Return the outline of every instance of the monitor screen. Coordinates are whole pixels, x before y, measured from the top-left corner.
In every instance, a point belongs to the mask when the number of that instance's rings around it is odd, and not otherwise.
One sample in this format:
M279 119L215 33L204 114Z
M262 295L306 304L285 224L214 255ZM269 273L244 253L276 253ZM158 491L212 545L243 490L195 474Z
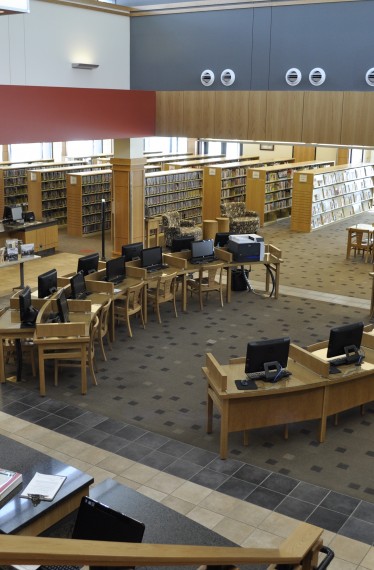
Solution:
M194 241L194 236L190 236L186 236L173 238L171 246L171 252L178 252L186 250L191 250L191 242Z
M20 206L14 206L16 207L11 207L11 214L12 218L10 218L14 221L18 221L23 220L22 209L22 207Z
M141 242L137 242L135 243L124 245L122 245L122 255L125 259L126 262L129 261L140 258L140 252L142 251L143 247L143 243Z
M280 338L258 341L250 341L247 345L247 349L245 367L245 373L247 374L265 371L265 364L275 362L279 363L282 368L286 368L288 359L290 341L290 337L284 337Z
M218 232L215 237L214 246L219 247L223 247L228 243L230 234L229 232Z
M53 293L57 291L57 269L52 269L47 272L42 274L38 276L38 298L46 298L53 294Z
M6 220L12 220L12 210L10 206L5 206L4 208L3 215L3 219Z
M214 255L214 243L212 239L207 240L203 240L195 241L191 243L191 258L200 258Z
M330 331L327 353L327 358L339 356L348 355L347 350L348 348L350 352L356 352L360 349L364 325L363 321L350 324L334 327Z
M61 289L56 298L58 314L59 319L61 323L66 323L70 322L68 304L66 296L65 291L64 289Z
M88 275L89 274L98 271L99 255L98 253L94 253L80 258L79 257L78 262L77 273L81 271L83 271L84 275Z
M78 299L81 295L86 293L86 288L84 275L83 271L81 271L76 274L70 279L71 291L71 295L73 299Z
M26 286L24 289L19 292L19 298L20 318L21 322L24 322L28 320L28 317L30 309L32 304L31 297L31 290L29 286Z
M141 267L150 267L154 265L162 265L162 248L157 246L156 247L146 248L141 251Z
M125 278L125 261L124 257L120 256L121 257L111 259L106 262L106 280L110 282Z

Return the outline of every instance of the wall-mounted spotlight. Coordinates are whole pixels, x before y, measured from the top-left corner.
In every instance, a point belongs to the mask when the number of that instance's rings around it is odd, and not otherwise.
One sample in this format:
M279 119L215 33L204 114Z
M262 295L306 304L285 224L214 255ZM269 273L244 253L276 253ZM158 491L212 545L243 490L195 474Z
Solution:
M201 82L204 86L208 86L212 85L215 79L214 71L207 69L201 73L201 78L200 76Z
M80 63L72 63L72 68L78 69L82 69L89 70L95 69L99 67L99 64Z
M285 77L285 79L288 85L293 86L295 86L299 84L302 78L302 76L301 71L297 68L291 68L286 72Z
M233 84L235 80L235 74L233 70L229 69L226 69L222 71L221 76L221 81L224 86L229 86Z
M309 80L312 85L317 86L321 85L325 82L326 78L326 74L324 70L321 68L315 68L310 71L309 76Z

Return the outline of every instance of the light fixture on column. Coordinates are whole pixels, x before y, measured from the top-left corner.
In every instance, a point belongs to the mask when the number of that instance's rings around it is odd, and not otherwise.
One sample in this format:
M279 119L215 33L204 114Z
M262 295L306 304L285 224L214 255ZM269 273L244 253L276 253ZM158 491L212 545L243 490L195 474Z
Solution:
M99 67L99 64L81 63L72 63L72 68L79 69L91 70L95 69Z

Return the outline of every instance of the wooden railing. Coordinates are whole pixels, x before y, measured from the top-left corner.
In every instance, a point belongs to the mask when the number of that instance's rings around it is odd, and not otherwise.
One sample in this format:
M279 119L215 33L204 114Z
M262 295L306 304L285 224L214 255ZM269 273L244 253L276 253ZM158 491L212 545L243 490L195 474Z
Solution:
M52 538L0 535L0 564L41 564L45 565L70 564L104 566L156 566L211 565L270 564L269 568L274 569L276 564L285 565L296 570L312 570L316 568L319 554L322 547L322 529L303 522L278 548L259 548L196 546L185 545L106 542Z

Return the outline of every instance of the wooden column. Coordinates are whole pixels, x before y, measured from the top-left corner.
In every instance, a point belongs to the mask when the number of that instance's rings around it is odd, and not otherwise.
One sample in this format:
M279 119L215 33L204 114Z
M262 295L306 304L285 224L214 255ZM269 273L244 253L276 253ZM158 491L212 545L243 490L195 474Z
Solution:
M113 255L117 255L121 253L121 246L129 243L140 242L144 242L145 237L144 224L144 166L146 162L144 158L121 158L113 157L111 161L113 169L113 184L112 193L113 197L112 214L112 243Z

